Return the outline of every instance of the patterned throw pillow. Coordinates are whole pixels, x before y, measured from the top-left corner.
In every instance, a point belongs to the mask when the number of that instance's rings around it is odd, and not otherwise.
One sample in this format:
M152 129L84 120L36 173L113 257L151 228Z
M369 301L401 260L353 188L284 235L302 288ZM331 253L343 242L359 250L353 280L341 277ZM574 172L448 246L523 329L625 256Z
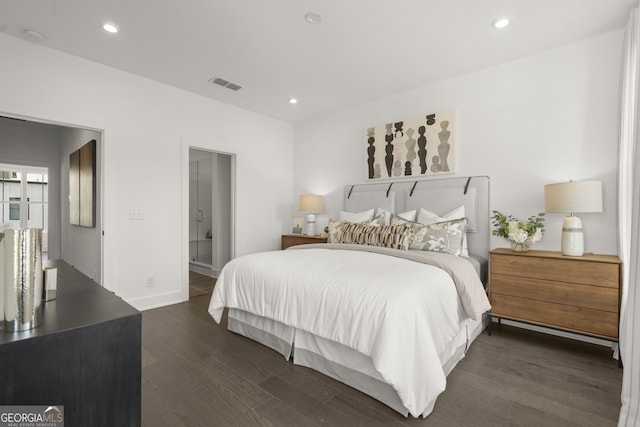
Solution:
M361 244L364 245L376 246L407 250L409 245L409 240L411 236L411 226L406 224L401 224L390 226L380 226L361 224L347 223L342 230L339 243Z
M341 221L333 219L330 219L328 225L328 231L327 229L328 236L327 243L339 243L343 228L350 222L346 221Z
M382 208L376 208L375 213L376 217L379 216L383 216L384 224L380 224L386 226L390 225L390 219L393 214L389 211ZM409 211L395 214L395 215L412 222L416 220L417 210L411 210Z
M462 205L440 216L423 208L420 209L417 216L416 222L425 225L457 219L466 217L465 206ZM467 237L466 232L463 238L463 245L461 255L467 257L469 256Z
M385 224L385 216L384 214L380 214L375 216L371 219L367 221L362 222L361 224L380 226L388 225L390 224Z
M391 225L400 224L410 225L411 229L411 235L409 243L409 249L441 252L445 252L459 256L462 254L463 239L465 235L467 226L467 218L461 218L453 220L435 223L426 225L409 222L394 216L391 220Z
M341 239L340 237L344 228L348 224L354 224L363 225L380 226L384 225L384 215L379 215L359 223L356 223L344 220L340 220L330 219L328 225L328 243L345 243L340 241Z

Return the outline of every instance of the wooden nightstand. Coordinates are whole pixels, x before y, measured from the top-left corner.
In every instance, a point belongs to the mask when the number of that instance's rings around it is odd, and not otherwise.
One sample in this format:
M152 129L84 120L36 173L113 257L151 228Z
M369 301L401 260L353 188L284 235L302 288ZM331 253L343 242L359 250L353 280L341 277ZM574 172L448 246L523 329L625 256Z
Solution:
M299 234L287 234L281 236L281 249L285 249L291 246L308 244L317 243L327 243L327 237L319 235L314 236L310 236Z
M581 257L564 256L559 252L533 250L522 253L514 252L509 249L496 249L490 252L489 277L489 295L492 307L491 316L534 324L615 341L618 341L620 295L622 262L617 256L586 254Z

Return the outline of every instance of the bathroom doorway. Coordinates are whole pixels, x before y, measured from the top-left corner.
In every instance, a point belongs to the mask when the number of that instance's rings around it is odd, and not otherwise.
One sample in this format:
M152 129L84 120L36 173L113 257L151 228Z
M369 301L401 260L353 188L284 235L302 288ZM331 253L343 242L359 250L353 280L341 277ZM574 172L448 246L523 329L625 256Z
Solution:
M193 148L189 148L189 297L211 294L216 279L222 268L231 259L232 219L232 180L233 156L229 154Z

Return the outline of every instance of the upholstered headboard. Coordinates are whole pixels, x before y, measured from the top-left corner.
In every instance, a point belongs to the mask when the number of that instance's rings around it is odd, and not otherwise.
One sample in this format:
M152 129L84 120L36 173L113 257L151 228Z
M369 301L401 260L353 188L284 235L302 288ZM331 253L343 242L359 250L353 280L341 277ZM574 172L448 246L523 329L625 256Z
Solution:
M467 235L469 252L474 255L488 259L490 230L489 207L489 176L474 176L440 179L349 185L344 188L344 211L358 212L373 208L381 208L396 213L423 208L439 215L464 205L468 223Z

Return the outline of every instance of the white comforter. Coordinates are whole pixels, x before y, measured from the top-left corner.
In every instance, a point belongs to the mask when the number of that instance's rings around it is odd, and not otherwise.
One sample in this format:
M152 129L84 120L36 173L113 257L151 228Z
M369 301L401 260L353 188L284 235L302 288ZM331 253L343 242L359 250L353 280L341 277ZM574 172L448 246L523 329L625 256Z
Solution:
M469 316L463 306L459 293L461 288L467 300L467 311L483 312L490 308L480 281L454 284L452 277L441 268L415 261L368 251L311 248L307 249L258 253L237 258L226 265L219 276L210 302L209 311L216 321L220 322L224 307L235 308L275 320L347 346L370 357L377 371L397 392L404 405L413 416L420 416L445 388L446 379L439 356ZM473 276L477 277L470 263L453 262L460 268L468 264ZM439 254L436 258L457 257Z

